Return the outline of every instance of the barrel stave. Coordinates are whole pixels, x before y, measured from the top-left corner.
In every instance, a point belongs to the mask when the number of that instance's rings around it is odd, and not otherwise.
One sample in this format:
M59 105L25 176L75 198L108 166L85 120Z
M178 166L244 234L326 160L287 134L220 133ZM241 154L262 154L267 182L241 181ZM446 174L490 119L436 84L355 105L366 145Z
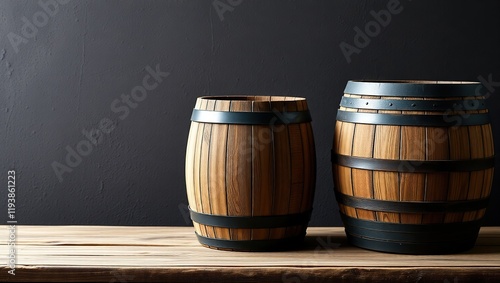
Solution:
M212 129L210 142L209 179L209 185L210 189L209 194L209 200L211 207L211 213L218 215L228 215L227 201L226 180L225 174L227 159L227 148L228 126L227 124L212 124ZM230 228L214 227L214 238L230 240ZM215 102L215 111L229 111L230 105L230 101L220 100Z

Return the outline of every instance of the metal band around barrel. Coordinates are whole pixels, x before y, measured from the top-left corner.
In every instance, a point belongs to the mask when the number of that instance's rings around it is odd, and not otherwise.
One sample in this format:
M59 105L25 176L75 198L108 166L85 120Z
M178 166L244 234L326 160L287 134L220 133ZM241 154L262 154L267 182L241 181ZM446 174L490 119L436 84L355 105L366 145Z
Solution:
M397 233L442 233L459 230L462 231L473 231L480 226L482 220L478 220L463 222L438 223L430 224L408 224L385 222L370 220L359 219L348 216L341 212L340 213L341 217L345 225L360 227L364 229L386 231Z
M411 83L383 81L378 82L358 81L349 81L343 93L361 95L383 96L406 97L463 97L484 96L487 92L480 83L462 84L455 84Z
M467 222L452 223L452 226L448 223L438 224L409 224L389 223L359 219L347 216L343 214L342 219L349 233L371 238L374 239L381 239L393 241L420 242L430 243L435 242L463 241L477 234L480 223L478 220ZM386 224L393 224L391 225L384 225Z
M260 216L229 216L206 214L193 211L189 208L191 220L200 224L218 227L233 228L246 228L250 229L269 228L273 228L286 227L300 225L305 225L309 222L312 210L301 213L284 215Z
M445 231L440 233L433 232L423 233L394 232L390 231L380 230L365 229L364 227L356 226L348 226L348 230L350 234L361 235L368 238L374 239L378 239L388 241L401 241L417 243L425 243L448 242L452 239L456 242L466 240L470 238L477 230L472 231L462 230L460 226L458 229Z
M380 200L356 197L343 194L337 191L335 193L338 203L355 208L365 209L366 210L402 213L422 213L445 212L460 212L480 210L487 207L490 198L474 199L475 200L452 201L398 201Z
M476 240L481 224L481 220L453 223L427 224L407 224L380 222L353 218L341 213L341 215L349 241L353 244L360 247L374 250L399 253L422 254L437 254L458 252L472 248Z
M477 125L482 125L490 123L490 121L488 113L457 115L447 115L446 113L443 115L415 115L393 114L370 113L345 111L343 110L338 110L337 115L337 120L339 121L355 123L381 125L419 126L442 127Z
M408 111L439 111L456 110L460 111L479 110L483 110L487 108L483 100L476 100L472 99L462 100L412 100L390 99L377 99L355 98L343 96L341 100L340 106L348 108L379 110L391 110L398 111L396 110Z
M472 249L476 243L477 234L474 236L470 236L467 240L458 242L454 241L446 241L433 243L429 243L398 241L389 241L381 239L372 239L363 237L346 232L347 237L350 243L355 246L366 249L377 251L401 254L424 255L432 255L451 254L463 252Z
M200 235L195 232L199 242L204 245L212 247L227 249L231 249L243 251L261 251L284 250L290 250L297 249L303 241L305 234L298 236L279 239L259 240L231 240L217 239L205 237Z
M417 160L395 160L385 159L369 158L349 156L332 153L332 163L337 165L359 169L370 170L395 172L416 173L450 172L463 172L478 171L493 168L495 163L494 156L491 157L465 160L427 160L423 161Z
M238 112L216 111L193 109L191 120L195 122L210 123L230 124L253 125L264 125L287 124L292 124L310 122L312 120L309 111L275 112Z

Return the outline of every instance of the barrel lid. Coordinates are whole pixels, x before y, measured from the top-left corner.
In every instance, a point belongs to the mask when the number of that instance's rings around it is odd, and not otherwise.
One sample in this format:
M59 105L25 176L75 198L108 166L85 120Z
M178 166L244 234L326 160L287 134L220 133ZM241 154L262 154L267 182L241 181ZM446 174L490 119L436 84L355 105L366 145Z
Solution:
M202 96L198 99L207 100L214 100L225 101L223 100L232 101L238 101L243 102L241 101L258 102L268 102L283 101L290 102L303 101L307 99L303 97L292 96L260 95L216 95L212 96Z
M405 97L461 97L484 96L484 92L480 83L471 81L436 81L414 80L349 80L343 93L361 95Z

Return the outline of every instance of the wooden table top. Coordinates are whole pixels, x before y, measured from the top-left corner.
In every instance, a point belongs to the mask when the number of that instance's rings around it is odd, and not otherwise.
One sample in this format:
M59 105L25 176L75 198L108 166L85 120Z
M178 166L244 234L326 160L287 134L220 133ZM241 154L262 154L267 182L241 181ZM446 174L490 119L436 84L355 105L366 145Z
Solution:
M441 282L500 282L500 227L482 227L475 249L455 255L401 255L375 252L353 247L347 243L343 228L335 227L309 228L304 247L298 251L276 252L235 252L214 250L200 246L195 237L193 227L142 227L104 226L18 226L16 228L16 245L17 251L15 276L8 274L9 267L2 263L0 281L47 281L60 282L83 281L118 282L151 282L155 281L170 282L283 282L287 283L329 281L340 279L351 281L415 282L419 280ZM0 263L8 262L7 240L10 234L6 225L0 231Z

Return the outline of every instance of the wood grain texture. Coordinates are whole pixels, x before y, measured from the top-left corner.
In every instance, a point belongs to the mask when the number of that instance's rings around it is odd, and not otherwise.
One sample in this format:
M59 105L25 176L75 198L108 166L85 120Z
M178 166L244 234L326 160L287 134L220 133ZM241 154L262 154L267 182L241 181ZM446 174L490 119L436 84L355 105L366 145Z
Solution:
M296 251L274 253L268 252L255 253L219 251L202 247L197 241L191 227L52 226L17 226L17 257L16 276L8 276L5 264L0 269L2 281L73 282L218 282L300 282L336 281L341 280L397 282L406 281L497 282L500 277L500 227L483 227L475 247L468 252L452 255L418 256L378 253L357 248L348 244L342 227L310 228L303 247ZM0 249L7 251L8 228L3 225L0 230ZM0 253L0 261L7 262L7 253Z
M302 199L307 192L308 188L305 185L305 171L310 169L305 167L304 157L303 138L301 131L302 129L300 124L292 124L287 125L288 131L288 136L290 155L290 160L289 164L290 168L290 192L288 208L288 213L292 214L301 212L302 204ZM305 232L303 225L299 226L287 227L286 236L292 236L299 235L301 231ZM305 111L303 103L299 102L291 107L286 111Z
M462 160L471 159L470 155L469 132L467 127L458 127L454 128L449 128L450 160ZM466 200L468 195L470 180L470 172L451 172L450 177L447 200ZM465 214L462 212L456 212L454 213L446 213L445 218L445 222L461 222Z
M401 160L426 160L426 127L406 126L401 126L401 147L400 156ZM425 185L426 173L399 173L400 181L400 185L400 201L423 201L425 197ZM420 224L422 221L422 214L412 213L414 214L404 213L400 213L401 223L410 224ZM401 114L413 115L422 113L418 111L402 111ZM407 98L407 100L422 100L415 98Z
M470 155L470 159L484 158L484 149L482 131L481 126L468 126L469 135ZM485 174L485 170L481 170L479 171L474 171L470 172L469 178L469 182L467 195L467 199L471 200L481 198ZM463 221L472 221L477 219L477 211L472 211L470 212L465 212L464 214Z
M345 176L342 168L347 168L342 166L332 163L332 172L334 184L334 190L347 194L346 186L343 184L348 183L344 181ZM344 123L337 120L335 124L332 151L332 153L340 153L339 148L342 135L342 128ZM340 212L347 215L351 216L355 213L351 212L354 209L339 203L338 203L339 209Z
M369 110L358 108L348 108L341 106L339 110L391 114L414 115L442 115L444 120L449 120L451 115L460 115L453 118L454 125L449 127L376 125L337 121L334 136L333 151L338 154L366 158L415 161L438 160L465 160L486 158L494 155L491 124L464 126L462 121L473 114L486 113L487 110L460 109L460 103L455 103L456 109L449 109L445 111L398 110ZM364 198L383 200L422 202L470 200L486 198L490 195L493 175L493 169L452 172L433 172L419 173L410 171L404 172L393 172L373 170L363 170L332 164L336 190L344 194ZM455 223L479 220L484 216L485 209L462 212L406 213L398 213L383 211L370 211L339 204L341 212L351 217L362 219L407 224ZM374 100L385 99L413 100L417 106L419 101L430 100L444 101L449 100L459 100L484 99L484 97L448 97L444 98L400 97L382 97L374 95L356 95L345 93L345 97Z
M252 131L253 145L252 149L253 163L252 167L253 179L252 184L253 188L252 211L253 216L273 215L273 203L276 201L274 187L275 179L274 156L274 148L268 145L273 141L273 129L266 125L252 125ZM252 239L257 240L261 239L264 240L270 238L270 229L252 229ZM267 112L272 111L270 99L269 97L269 103L255 103L253 107L253 112Z
M219 124L192 122L186 154L186 179L188 199L192 208L196 211L208 214L234 216L261 216L295 214L311 210L314 195L315 177L315 155L314 140L310 123L304 123L283 125L278 121L271 121L268 125L238 124ZM273 112L308 111L306 100L302 98L269 96L230 96L228 97L204 97L198 99L195 108L200 110L235 112ZM257 229L246 229L215 227L195 224L200 235L211 238L234 240L264 240L303 235L307 226L303 225L292 227Z
M210 159L214 157L210 153L213 144L212 137L212 128L213 124L207 123L203 123L203 127L201 139L202 139L200 153L199 178L199 187L201 199L202 212L206 214L212 214L212 204L210 200L210 180L209 175L211 170L210 165ZM203 101L205 105L204 109L209 110L214 110L216 102L217 101L210 100L206 101ZM213 238L215 237L215 232L214 227L202 225L205 226L206 236Z
M490 123L487 125L482 125L483 142L484 152L485 157L494 156L493 139L492 132ZM494 170L493 168L485 170L485 172L481 197L486 197L490 195L492 187L493 180ZM478 219L484 217L485 209L479 211L477 217Z
M200 201L200 197L198 189L199 183L199 179L194 176L197 176L196 170L198 166L198 146L199 148L198 130L202 125L196 122L192 122L188 138L188 143L186 151L185 169L186 183L186 187L188 199L188 202L192 210L199 212L201 212ZM198 234L202 234L202 229L198 223L193 223L195 230ZM196 103L195 108L201 107L201 99L197 99Z
M210 167L209 177L210 197L209 201L212 205L211 213L218 215L228 215L227 198L225 171L227 162L227 147L228 125L224 124L212 124L211 143L217 146L210 146L210 154L209 169ZM215 238L224 239L230 239L230 229L228 228L214 227ZM229 111L230 107L230 101L218 101L215 104L215 111Z
M444 127L425 127L425 133L426 137L425 144L425 156L424 160L449 160L449 151L448 128ZM424 201L443 201L447 200L447 195L449 184L449 172L433 172L431 173L426 173L425 176ZM440 213L437 212L433 213L426 213L422 215L422 224L443 223L445 215L445 213ZM442 112L436 111L425 111L423 115L442 115ZM424 100L447 100L447 98L424 98Z
M276 180L274 189L275 191L275 201L273 205L273 214L279 215L288 214L290 201L291 185L291 157L289 137L289 127L285 125L275 125L273 132L273 146L275 154L275 164L274 164ZM272 229L270 237L271 239L284 238L287 232L285 228L277 228ZM272 107L278 111L283 111L287 108L284 100L282 101L274 101Z
M356 124L354 132L352 154L354 156L372 158L373 156L375 133L376 125ZM353 192L355 196L366 198L374 198L373 177L373 171L369 170L362 170L352 168L352 180ZM356 211L358 218L370 220L376 220L376 214L375 212L357 208ZM370 110L358 109L358 112L371 113L376 113L376 110ZM361 98L367 98L380 99L380 97L376 97L358 96ZM359 97L357 96L351 95L351 97Z
M244 125L229 125L227 140L227 160L225 173L226 177L228 216L251 216L252 212L252 142L251 138L252 132L252 126ZM251 240L251 229L231 229L231 239L236 240ZM251 112L252 108L251 104L245 103L239 103L236 101L231 101L230 112Z
M336 128L339 132L336 136L334 140L337 143L333 146L336 148L336 153L346 155L351 155L352 151L355 127L356 125L353 123L343 122L337 121ZM336 187L340 192L346 195L354 196L352 169L349 167L335 165L338 177L336 181L338 183ZM345 205L339 205L342 212L351 217L357 217L357 213L356 209ZM340 110L351 111L353 112L357 110L348 108L341 107Z
M304 166L304 186L302 192L301 205L300 211L309 211L313 209L313 204L315 192L316 184L316 157L315 142L311 123L300 123L300 131L302 143L303 156L304 162L307 166ZM309 109L306 100L303 100L299 109L305 110ZM307 228L306 226L301 229Z
M427 127L426 158L428 160L449 160L449 154L448 129L440 127ZM436 172L432 173L427 173L426 178L425 201L443 201L447 200L450 174L449 172ZM440 223L444 222L445 213L428 213L423 216L422 224Z
M374 152L373 157L383 159L392 159L396 160L401 158L401 126L376 125L374 145ZM397 201L400 201L400 190L399 185L400 179L399 173L395 172L388 172L374 171L374 199ZM399 213L383 212L376 212L378 221L396 223L401 223L401 217ZM379 110L378 113L391 114L401 114L401 111ZM402 99L398 97L392 99Z

